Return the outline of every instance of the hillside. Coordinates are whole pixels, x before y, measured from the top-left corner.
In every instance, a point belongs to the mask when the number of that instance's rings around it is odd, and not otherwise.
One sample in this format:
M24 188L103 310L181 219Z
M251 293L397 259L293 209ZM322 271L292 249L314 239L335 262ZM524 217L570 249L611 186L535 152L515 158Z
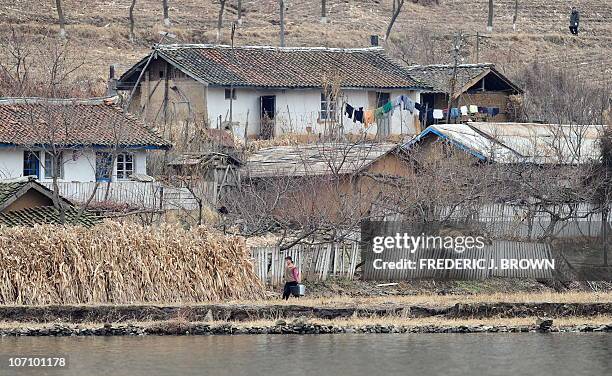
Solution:
M576 68L576 75L595 82L609 82L612 72L612 3L608 0L555 1L537 0L521 0L516 33L511 29L515 0L495 0L494 30L480 45L480 61L496 62L502 70L511 74L524 63L535 61L548 62L560 67ZM96 77L101 86L106 78L109 64L118 63L120 73L144 55L159 38L158 32L163 30L161 0L137 0L135 13L136 23L136 40L133 44L128 41L128 10L131 0L98 1L94 0L63 0L69 42L88 63L81 74ZM475 62L475 32L486 33L487 0L440 0L440 5L418 5L408 0L394 27L388 48L395 56L409 63L438 63L450 61L452 33L460 31L468 34L462 49L463 62ZM286 45L291 46L318 45L340 47L368 46L370 34L383 35L391 15L392 0L328 0L328 24L320 24L320 2L316 0L286 0ZM54 2L49 0L4 0L0 13L0 34L6 34L11 27L44 43L50 43L41 37L50 33L55 38L58 28ZM172 25L169 30L178 35L178 42L211 43L215 41L219 2L214 0L169 0ZM243 24L237 30L235 43L241 45L278 45L278 6L276 0L243 0ZM576 5L581 12L581 32L579 36L572 36L568 30L569 8ZM230 25L236 18L236 0L229 0L227 4L222 42L229 43Z

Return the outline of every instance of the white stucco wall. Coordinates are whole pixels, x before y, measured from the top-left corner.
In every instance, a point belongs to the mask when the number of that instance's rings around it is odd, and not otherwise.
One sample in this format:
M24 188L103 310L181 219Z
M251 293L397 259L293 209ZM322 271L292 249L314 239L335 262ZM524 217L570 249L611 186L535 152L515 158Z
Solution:
M325 132L325 122L319 120L320 106L320 89L300 89L266 90L246 88L235 88L236 94L236 99L232 101L232 131L236 137L242 139L248 113L248 135L252 137L258 135L260 130L260 96L276 95L276 136L289 133L304 134L310 132L317 134ZM214 128L229 123L230 100L225 98L225 88L209 87L206 101L210 126ZM418 112L411 114L407 111L396 108L391 121L391 135L416 134L415 120ZM346 89L342 91L343 100L356 108L372 109L375 105L373 101L375 90ZM341 122L345 133L361 133L376 134L376 125L367 129L360 123L355 123L343 114ZM421 95L416 91L404 91L395 90L389 91L391 100L399 95L404 94L418 102Z
M63 151L63 163L64 177L59 181L74 182L95 182L95 156L96 150L91 149L67 150ZM23 177L24 148L10 148L0 148L0 179L11 179ZM129 150L129 152L134 154L135 172L137 173L146 174L146 150ZM41 181L50 181L51 179L44 179L44 153L41 153L40 169ZM112 174L116 175L116 163Z

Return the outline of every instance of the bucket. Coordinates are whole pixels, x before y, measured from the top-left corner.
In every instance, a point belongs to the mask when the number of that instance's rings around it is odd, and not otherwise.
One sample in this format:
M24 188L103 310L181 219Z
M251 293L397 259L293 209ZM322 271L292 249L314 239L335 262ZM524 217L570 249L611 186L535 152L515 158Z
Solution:
M299 284L296 286L292 286L291 289L291 294L295 297L304 296L305 294L305 287L303 284Z

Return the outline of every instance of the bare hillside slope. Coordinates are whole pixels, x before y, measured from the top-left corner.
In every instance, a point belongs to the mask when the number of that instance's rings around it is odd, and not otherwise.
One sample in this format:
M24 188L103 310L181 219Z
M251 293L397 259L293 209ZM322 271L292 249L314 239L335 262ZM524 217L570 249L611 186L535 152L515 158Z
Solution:
M553 1L541 0L519 0L518 30L511 29L515 0L495 0L494 32L486 34L487 0L440 0L440 5L419 5L407 0L390 37L388 48L395 55L408 63L437 63L450 61L452 33L461 32L466 34L461 51L463 62L476 62L475 32L479 32L491 37L481 40L479 60L497 63L501 69L511 74L524 63L534 61L548 62L561 67L574 67L577 76L600 83L610 79L612 72L612 3L608 0ZM135 11L137 41L128 42L128 10L132 0L63 0L69 42L88 62L85 74L96 77L102 83L106 77L109 63L118 63L120 72L142 57L159 37L158 32L163 29L161 0L137 0ZM370 34L383 35L391 15L392 0L328 0L328 23L320 24L320 0L286 0L286 45L291 46L313 45L343 47L368 46ZM176 34L179 42L210 43L215 42L219 0L169 0L172 25L169 30ZM0 10L0 33L6 33L11 27L34 38L50 34L57 35L58 23L53 0L4 0ZM243 0L243 24L237 30L235 43L239 45L278 45L278 5L276 0ZM236 19L236 0L228 0L221 42L229 43L230 23ZM568 28L571 5L577 6L581 12L581 33L577 36L570 35Z

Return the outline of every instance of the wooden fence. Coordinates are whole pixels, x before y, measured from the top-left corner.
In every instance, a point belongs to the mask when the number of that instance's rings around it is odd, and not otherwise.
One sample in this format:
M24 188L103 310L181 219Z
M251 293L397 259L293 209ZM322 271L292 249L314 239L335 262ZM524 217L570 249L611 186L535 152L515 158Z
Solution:
M435 250L419 250L413 253L407 251L386 251L376 256L370 252L362 252L357 242L345 243L332 243L317 245L299 245L287 250L282 251L277 247L251 247L251 253L256 273L263 282L276 287L283 283L285 263L284 257L291 256L306 281L323 281L330 277L354 280L357 267L363 260L360 277L365 280L390 281L428 279L447 280L482 280L494 277L517 278L551 278L554 270L546 269L466 269L437 270L421 269L400 269L390 270L374 269L373 265L374 257L393 262L403 259L419 262L422 258L433 259L493 259L497 265L504 259L519 259L548 260L552 258L549 246L543 243L496 240L482 250L472 249L459 254L453 251Z
M254 247L250 249L256 273L262 281L273 286L277 286L283 283L285 264L284 257L291 256L302 275L303 280L314 281L325 280L329 277L353 279L355 274L355 270L360 260L359 246L355 241L348 243L331 243L319 245L299 245L287 250L282 251L277 247Z
M547 244L542 243L495 240L481 250L475 249L469 249L457 254L454 250L434 249L418 249L413 253L408 250L386 250L380 254L376 254L370 251L362 251L363 263L362 280L391 281L427 279L446 280L482 280L493 277L522 278L550 278L554 275L551 269L489 269L490 260L494 260L495 264L499 266L502 259L510 260L512 259L551 260L551 253ZM484 259L486 268L476 268L430 269L426 268L404 269L374 269L374 259L380 259L384 262L397 262L404 259L414 261L418 267L421 259Z
M147 209L176 210L193 210L198 208L196 197L185 187L166 186L159 182L118 181L109 183L100 183L92 200L93 203L106 202L111 202L119 204L127 204L135 207ZM84 203L89 200L96 186L96 182L58 182L60 195L76 203ZM210 201L206 198L210 191L209 186L204 186L200 197L203 197L205 202ZM43 182L49 189L53 189L53 182Z

